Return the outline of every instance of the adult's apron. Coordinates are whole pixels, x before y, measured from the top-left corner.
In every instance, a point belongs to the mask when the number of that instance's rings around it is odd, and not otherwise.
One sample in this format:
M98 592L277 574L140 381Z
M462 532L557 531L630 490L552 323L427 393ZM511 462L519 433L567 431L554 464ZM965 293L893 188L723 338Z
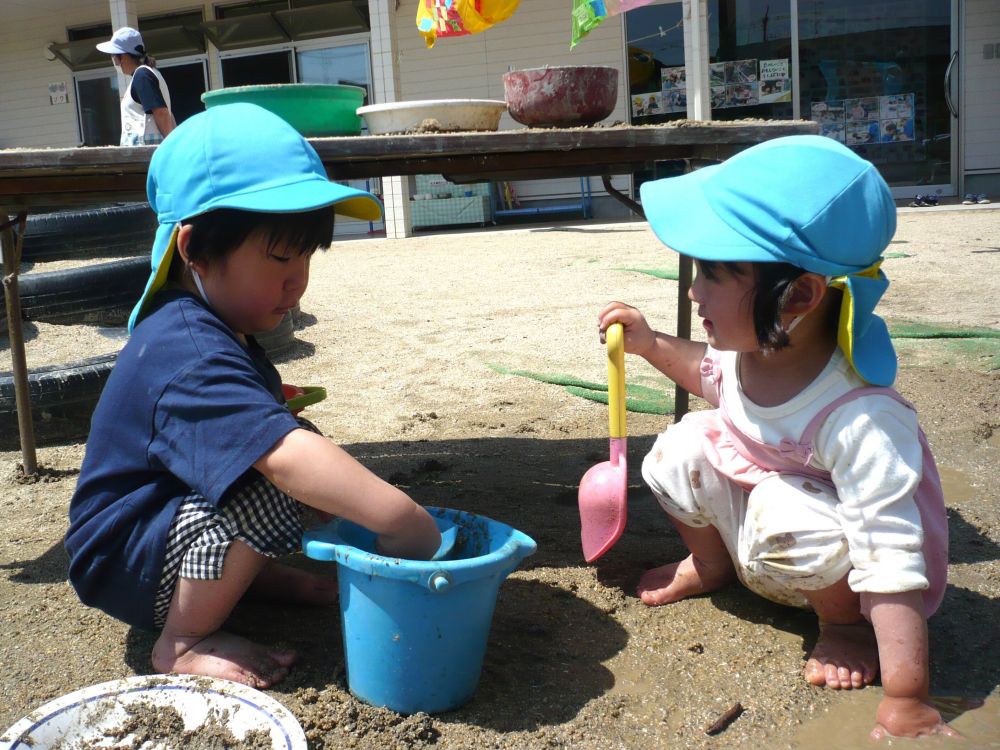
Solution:
M122 129L120 142L120 146L127 146L156 144L162 142L163 137L156 125L155 120L152 114L147 114L141 102L136 102L132 95L132 89L135 78L135 72L129 79L128 86L122 99L120 108ZM140 70L146 70L152 73L158 81L160 91L168 110L172 111L170 96L168 88L164 79L157 69L144 65L137 68L136 73Z

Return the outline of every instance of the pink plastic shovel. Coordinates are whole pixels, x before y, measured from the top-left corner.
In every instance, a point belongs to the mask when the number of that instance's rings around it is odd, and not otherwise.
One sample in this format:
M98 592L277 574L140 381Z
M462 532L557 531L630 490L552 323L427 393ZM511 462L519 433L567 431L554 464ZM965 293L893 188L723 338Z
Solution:
M610 326L606 333L608 368L608 392L610 447L610 460L591 467L581 480L578 497L581 525L582 548L586 562L590 563L602 556L618 541L625 527L627 512L626 411L625 400L623 326L617 323Z

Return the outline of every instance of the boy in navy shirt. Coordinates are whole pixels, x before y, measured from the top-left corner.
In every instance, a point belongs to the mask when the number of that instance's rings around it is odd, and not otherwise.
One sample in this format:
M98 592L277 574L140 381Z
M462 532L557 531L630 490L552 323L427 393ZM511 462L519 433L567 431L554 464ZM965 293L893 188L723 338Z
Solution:
M156 671L209 675L265 688L284 678L296 654L268 648L219 629L246 591L320 604L335 602L336 588L330 579L276 563L273 558L300 548L302 504L358 522L379 534L379 549L388 555L426 560L441 540L432 517L404 493L374 475L287 408L278 373L252 335L275 327L305 292L312 253L332 238L334 212L369 220L381 216L380 202L368 193L329 182L314 149L282 119L254 105L236 104L213 108L188 119L157 149L150 163L147 192L160 223L152 251L152 275L130 319L131 338L122 351L95 410L65 542L70 559L70 580L83 602L135 626L161 629L151 657Z

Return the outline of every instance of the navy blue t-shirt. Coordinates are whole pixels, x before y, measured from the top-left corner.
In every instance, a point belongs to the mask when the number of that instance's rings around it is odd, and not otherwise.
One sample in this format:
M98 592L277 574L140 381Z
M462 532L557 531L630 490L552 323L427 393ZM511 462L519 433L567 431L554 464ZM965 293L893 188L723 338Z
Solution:
M153 601L160 581L168 532L181 500L194 491L215 505L223 504L230 490L258 473L251 466L281 438L299 426L282 398L280 376L255 340L244 348L232 332L199 298L180 290L160 293L156 307L142 320L119 355L94 413L78 484L70 505L70 526L64 542L70 559L69 579L82 601L134 626L153 628Z
M142 105L147 114L158 108L163 108L167 106L159 85L159 81L154 73L140 66L133 75L131 90L133 100Z

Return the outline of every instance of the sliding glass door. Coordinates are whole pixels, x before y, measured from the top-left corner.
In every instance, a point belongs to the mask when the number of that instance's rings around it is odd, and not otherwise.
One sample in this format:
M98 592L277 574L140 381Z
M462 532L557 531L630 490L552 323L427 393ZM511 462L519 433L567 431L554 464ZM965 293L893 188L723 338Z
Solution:
M876 164L899 198L922 192L952 195L956 193L957 115L950 92L956 86L957 4L951 0L708 0L710 81L713 120L746 118L787 119L798 117L819 121L824 135L839 140ZM686 77L681 3L669 0L625 13L631 120L638 125L686 118Z
M954 129L957 122L949 95L953 80L957 86L957 72L954 68L953 2L945 0L798 0L800 117L820 121L823 133L846 144L877 165L890 185L914 192L955 193Z

